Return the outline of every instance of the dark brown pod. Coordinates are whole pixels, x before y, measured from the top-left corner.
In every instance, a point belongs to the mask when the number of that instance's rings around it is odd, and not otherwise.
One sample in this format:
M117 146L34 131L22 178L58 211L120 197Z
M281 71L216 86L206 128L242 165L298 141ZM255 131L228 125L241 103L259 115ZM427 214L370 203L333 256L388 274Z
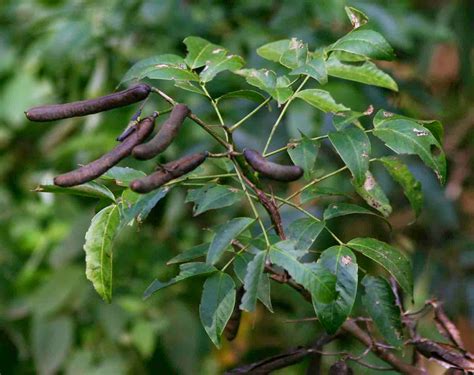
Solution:
M169 118L165 121L160 129L154 137L148 142L135 147L132 154L136 159L143 160L149 160L165 150L172 142L177 135L186 117L190 112L189 108L183 104L178 104L174 106Z
M208 155L207 151L185 156L177 160L167 163L160 167L160 169L153 173L145 177L132 181L129 188L138 193L147 193L174 179L182 176L195 169L204 162Z
M345 361L341 360L336 362L330 367L329 371L329 375L351 375L353 374L353 370L349 367Z
M244 156L247 161L252 167L256 171L262 175L266 177L274 180L286 182L293 181L298 179L302 176L304 172L302 168L296 165L290 166L281 165L267 160L258 152L247 148L244 152Z
M68 187L78 185L92 180L100 176L123 159L131 154L133 148L138 144L144 141L151 133L154 127L154 117L146 117L138 125L138 129L127 137L122 143L118 144L115 148L98 159L73 171L60 175L54 178L54 184L63 187Z
M237 290L234 308L230 318L227 323L223 332L224 337L229 341L234 340L237 335L240 325L242 311L240 308L241 301L245 291L243 286L239 286L241 287Z
M142 83L134 86L122 91L113 93L108 95L92 99L68 103L48 105L31 108L24 113L29 120L40 122L50 121L92 114L128 105L145 99L149 94L151 90L150 86Z

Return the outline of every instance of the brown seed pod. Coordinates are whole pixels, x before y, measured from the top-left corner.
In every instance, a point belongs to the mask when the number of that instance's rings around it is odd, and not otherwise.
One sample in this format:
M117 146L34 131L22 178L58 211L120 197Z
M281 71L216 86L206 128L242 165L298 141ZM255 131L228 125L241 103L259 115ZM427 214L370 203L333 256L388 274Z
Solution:
M247 148L244 152L244 156L247 161L252 167L256 171L262 175L266 177L274 180L286 182L293 181L298 179L302 176L304 172L302 168L296 165L290 166L281 165L267 160L258 152Z
M228 341L233 341L236 336L238 332L240 325L242 311L240 308L241 301L245 291L243 286L239 286L241 287L237 290L235 303L233 311L224 329L223 334Z
M353 370L349 367L345 361L341 360L336 362L330 367L329 371L329 375L351 375L353 374Z
M29 120L40 122L50 121L92 114L128 105L145 99L149 94L151 90L150 86L142 83L121 91L97 98L68 103L48 105L31 108L24 113Z
M132 181L129 188L138 193L147 193L176 178L180 177L189 172L195 169L204 162L208 155L207 151L185 156L177 160L165 164L159 168L159 170L145 177Z
M132 154L136 159L143 160L147 160L152 158L165 150L172 142L175 137L176 137L183 122L186 117L190 112L189 108L183 104L176 104L174 107L167 121L162 126L155 136L148 142L135 147Z
M127 137L122 143L118 144L115 148L98 159L73 171L60 175L54 178L54 184L63 187L68 187L78 185L92 180L100 176L123 159L131 154L133 148L138 144L144 141L151 133L154 127L154 117L148 117L139 122L137 131L134 132Z

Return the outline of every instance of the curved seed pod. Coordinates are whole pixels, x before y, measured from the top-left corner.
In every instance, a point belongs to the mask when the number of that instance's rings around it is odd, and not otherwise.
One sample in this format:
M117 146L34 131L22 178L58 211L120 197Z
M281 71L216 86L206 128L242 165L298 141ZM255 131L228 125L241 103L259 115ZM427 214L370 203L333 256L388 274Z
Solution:
M24 113L29 120L40 122L56 120L92 114L128 105L145 99L149 94L151 90L150 86L146 84L139 84L125 90L117 92L97 98L68 103L48 105L31 108Z
M258 152L247 148L244 152L244 156L247 161L252 167L256 171L262 175L269 178L274 180L287 182L297 180L302 176L304 172L302 168L296 165L290 166L281 165L267 160Z
M143 160L147 160L152 158L165 150L172 142L175 137L176 137L183 122L186 117L190 112L189 108L183 104L178 104L174 106L169 117L162 126L155 136L148 142L135 147L132 154L136 159Z
M227 323L223 332L223 334L228 341L232 341L237 335L240 325L242 311L240 308L241 301L244 294L244 286L239 286L241 287L237 290L234 308L230 318Z
M329 375L351 375L353 374L353 370L349 367L345 361L341 360L336 362L330 367L329 371Z
M134 132L121 143L117 145L114 149L102 156L98 159L73 171L60 175L54 178L54 184L63 187L68 187L78 185L94 179L100 176L123 159L131 154L133 147L142 142L150 135L154 127L154 117L148 117L139 122L137 131Z
M165 164L157 171L145 177L132 181L129 188L138 193L147 193L176 178L180 177L189 172L195 169L204 162L208 155L207 151L185 156L179 159Z

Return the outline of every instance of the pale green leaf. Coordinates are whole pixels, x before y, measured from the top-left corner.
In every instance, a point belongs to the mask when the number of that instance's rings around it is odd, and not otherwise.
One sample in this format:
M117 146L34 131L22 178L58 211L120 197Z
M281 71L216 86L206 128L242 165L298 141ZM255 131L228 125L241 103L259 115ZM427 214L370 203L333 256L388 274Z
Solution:
M318 81L322 85L326 84L328 79L326 66L324 58L320 55L313 55L306 63L292 70L289 74L292 75L300 75L300 74L309 76L314 79Z
M225 55L218 58L220 59L214 59L207 62L203 70L201 71L200 76L202 82L208 82L212 80L218 73L228 70L233 71L240 69L245 63L243 58L237 55Z
M236 297L235 284L232 278L225 273L219 272L208 278L205 282L201 299L199 310L201 322L212 342L219 348L221 335L233 311Z
M344 79L381 87L389 89L394 91L398 91L398 85L391 76L381 70L373 63L369 61L352 63L348 62L342 62L332 55L326 62L327 71L328 75Z
M113 202L115 201L115 197L111 191L105 186L93 181L92 181L76 186L66 188L53 185L41 185L37 186L34 190L35 192L46 193L63 193L73 195L90 197L109 200Z
M139 61L130 68L127 72L122 79L121 84L127 82L131 80L140 80L146 77L148 72L154 70L157 65L175 66L178 69L186 70L186 65L183 58L179 56L170 54L164 54L155 56Z
M128 187L131 182L136 179L146 176L144 172L128 167L122 167L114 166L102 175L101 174L100 178L108 180L114 180L115 183L120 186Z
M219 97L215 100L217 103L223 100L232 99L244 99L252 101L259 103L265 100L265 96L258 92L259 91L251 90L236 90L238 91L234 91L226 93Z
M227 51L221 46L212 43L202 38L194 36L191 36L184 39L184 43L187 47L188 52L185 61L188 66L192 69L194 69L205 66L207 62L219 59L222 56L226 55Z
M112 205L104 208L95 215L87 232L85 238L84 250L86 254L86 276L92 283L97 292L105 301L110 303L112 298L112 284L113 276L112 272L113 262L113 256L112 245L118 228L120 223L120 213L117 205Z
M333 113L350 110L350 109L341 104L336 103L334 99L328 91L317 89L307 89L298 92L295 96L305 101L309 104L319 109L324 112L333 112Z
M275 62L279 62L281 57L290 47L291 39L284 39L278 41L272 42L264 45L256 49L257 54L266 59Z
M284 51L280 58L279 63L291 69L297 68L305 64L307 59L308 52L308 48L306 44L296 38L291 38L288 49Z

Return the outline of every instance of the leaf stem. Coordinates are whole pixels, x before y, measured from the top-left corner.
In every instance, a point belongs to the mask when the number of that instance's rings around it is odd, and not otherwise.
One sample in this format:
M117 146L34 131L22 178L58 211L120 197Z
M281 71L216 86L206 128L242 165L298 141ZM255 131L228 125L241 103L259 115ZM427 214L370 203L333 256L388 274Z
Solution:
M291 102L294 100L295 96L302 88L306 83L310 77L308 75L302 82L293 94L287 101L284 106L277 119L273 126L263 151L263 156L266 157L267 155L266 153L268 149L275 132L283 118Z
M253 110L227 130L231 133L234 131L245 122L261 109L263 107L271 100L271 97L268 97Z

